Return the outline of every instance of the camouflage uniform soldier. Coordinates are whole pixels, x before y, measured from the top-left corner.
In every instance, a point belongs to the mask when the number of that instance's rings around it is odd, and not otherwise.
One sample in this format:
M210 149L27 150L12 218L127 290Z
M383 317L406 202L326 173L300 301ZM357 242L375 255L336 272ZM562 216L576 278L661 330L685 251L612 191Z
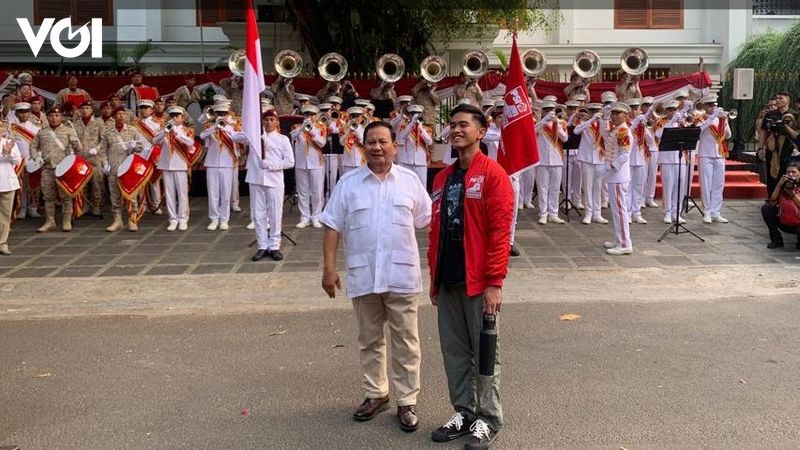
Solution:
M73 208L72 200L64 190L57 187L55 176L55 168L69 153L82 151L81 144L72 128L62 123L63 118L61 108L53 107L47 113L48 127L41 129L37 134L30 146L31 158L39 159L42 164L41 188L45 199L45 210L46 220L43 226L39 228L37 232L48 232L56 229L55 217L57 188L61 191L63 219L62 230L66 232L71 231Z
M89 215L96 218L102 218L101 209L101 205L104 189L104 175L102 169L102 159L98 152L98 146L105 126L102 119L94 117L93 112L93 106L91 101L85 101L80 105L79 112L79 118L73 121L73 125L76 131L84 150L81 155L89 161L93 167L92 177L90 182L87 186L87 190L91 190L91 196L87 195L91 203L91 211Z

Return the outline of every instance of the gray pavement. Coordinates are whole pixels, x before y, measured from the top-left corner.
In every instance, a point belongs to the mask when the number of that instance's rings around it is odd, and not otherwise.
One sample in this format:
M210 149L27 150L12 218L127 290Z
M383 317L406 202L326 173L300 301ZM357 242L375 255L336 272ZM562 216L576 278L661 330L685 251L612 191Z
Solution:
M321 271L321 249L322 231L310 228L299 230L293 227L299 219L296 209L287 204L283 230L299 243L296 247L284 240L282 248L286 258L278 263L266 259L254 264L250 259L256 248L247 246L254 240L254 233L245 229L249 219L249 212L233 213L231 230L212 232L205 230L207 205L205 198L193 198L189 231L167 232L165 216L146 215L139 233L126 232L108 233L104 231L110 220L78 219L73 232L37 234L34 229L41 225L41 219L29 219L15 222L9 242L14 255L0 258L0 277L16 278L105 277L145 275L226 274ZM768 238L760 214L760 201L727 201L723 212L732 222L728 224L703 224L696 209L687 215L688 227L705 239L705 244L688 234L670 235L661 243L656 242L666 228L660 210L649 208L643 211L650 224L630 226L636 254L623 258L607 256L600 244L612 237L611 225L583 225L573 212L571 223L538 225L534 210L521 210L517 233L517 245L523 255L512 259L510 267L519 269L609 267L640 268L652 267L763 264L798 264L793 238L786 238L786 249L769 251L765 248ZM427 247L426 232L418 232L419 242L423 252ZM242 206L249 204L247 198L242 198Z
M364 424L350 421L353 407L361 400L353 315L348 309L219 316L123 317L0 322L0 444L18 444L23 449L287 449L462 448L463 440L447 444L431 444L430 432L450 416L432 305L422 306L420 326L423 352L422 391L419 401L421 429L412 435L399 431L390 412ZM796 387L799 367L797 321L800 311L796 295L767 298L741 298L715 302L601 303L594 302L509 304L503 310L501 329L503 371L502 390L507 423L494 448L638 449L645 448L798 448L800 444L800 396ZM557 317L566 311L583 315L580 321L562 323Z

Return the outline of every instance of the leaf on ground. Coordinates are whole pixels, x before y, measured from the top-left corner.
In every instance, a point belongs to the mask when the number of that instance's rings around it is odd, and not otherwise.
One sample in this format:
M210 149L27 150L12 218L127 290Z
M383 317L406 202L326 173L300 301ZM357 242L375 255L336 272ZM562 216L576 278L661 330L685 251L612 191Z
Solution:
M335 344L331 347L334 348L342 348L346 346L343 344Z
M287 332L287 330L282 331L274 332L273 332L269 334L269 336L273 336L286 334Z
M573 313L566 313L559 316L559 320L562 321L576 321L582 318L580 315Z
M42 374L34 375L33 378L43 378L50 377L51 375L51 373L44 373Z

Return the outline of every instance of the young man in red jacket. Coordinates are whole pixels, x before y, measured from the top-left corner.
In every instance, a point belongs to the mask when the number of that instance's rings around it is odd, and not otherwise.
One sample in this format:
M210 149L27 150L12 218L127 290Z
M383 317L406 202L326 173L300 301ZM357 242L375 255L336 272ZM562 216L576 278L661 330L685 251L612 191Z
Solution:
M428 255L431 278L431 302L438 307L438 325L450 400L456 412L447 423L432 433L432 440L443 443L471 433L465 449L487 449L495 439L503 422L499 393L500 364L498 355L492 376L478 376L479 339L484 314L497 314L502 301L502 285L507 272L514 205L514 194L508 175L497 163L481 153L479 145L487 130L487 119L477 107L459 104L451 113L449 137L453 148L459 152L458 161L437 174L433 184L433 202Z

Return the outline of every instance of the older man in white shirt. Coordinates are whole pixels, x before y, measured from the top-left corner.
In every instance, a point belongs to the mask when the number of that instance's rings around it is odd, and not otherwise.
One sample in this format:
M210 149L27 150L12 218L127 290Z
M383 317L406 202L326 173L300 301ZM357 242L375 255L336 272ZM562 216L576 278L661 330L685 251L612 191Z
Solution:
M431 200L415 173L392 162L396 153L395 135L390 125L384 122L374 122L367 126L365 133L367 165L351 171L341 178L321 218L326 227L323 241L324 265L322 287L332 299L341 286L335 263L339 239L343 240L347 266L347 295L352 299L359 329L358 336L363 385L367 396L352 417L359 422L369 420L386 408L389 401L389 384L386 369L387 364L385 326L388 321L392 349L391 380L397 399L397 416L401 429L411 432L418 428L418 420L415 408L420 384L420 351L417 322L417 294L422 291L420 260L414 229L426 227L431 221Z
M10 231L14 199L17 190L20 189L20 183L15 169L21 164L22 160L21 154L15 139L10 136L0 138L0 255L11 255L7 241ZM4 136L7 130L3 130Z
M262 114L264 132L261 137L261 145L252 146L248 155L246 181L249 185L251 206L258 244L258 250L251 260L257 261L267 256L276 261L284 259L280 250L282 214L283 210L284 183L283 170L292 168L295 162L293 150L288 137L280 133L279 119L276 111L271 107Z

